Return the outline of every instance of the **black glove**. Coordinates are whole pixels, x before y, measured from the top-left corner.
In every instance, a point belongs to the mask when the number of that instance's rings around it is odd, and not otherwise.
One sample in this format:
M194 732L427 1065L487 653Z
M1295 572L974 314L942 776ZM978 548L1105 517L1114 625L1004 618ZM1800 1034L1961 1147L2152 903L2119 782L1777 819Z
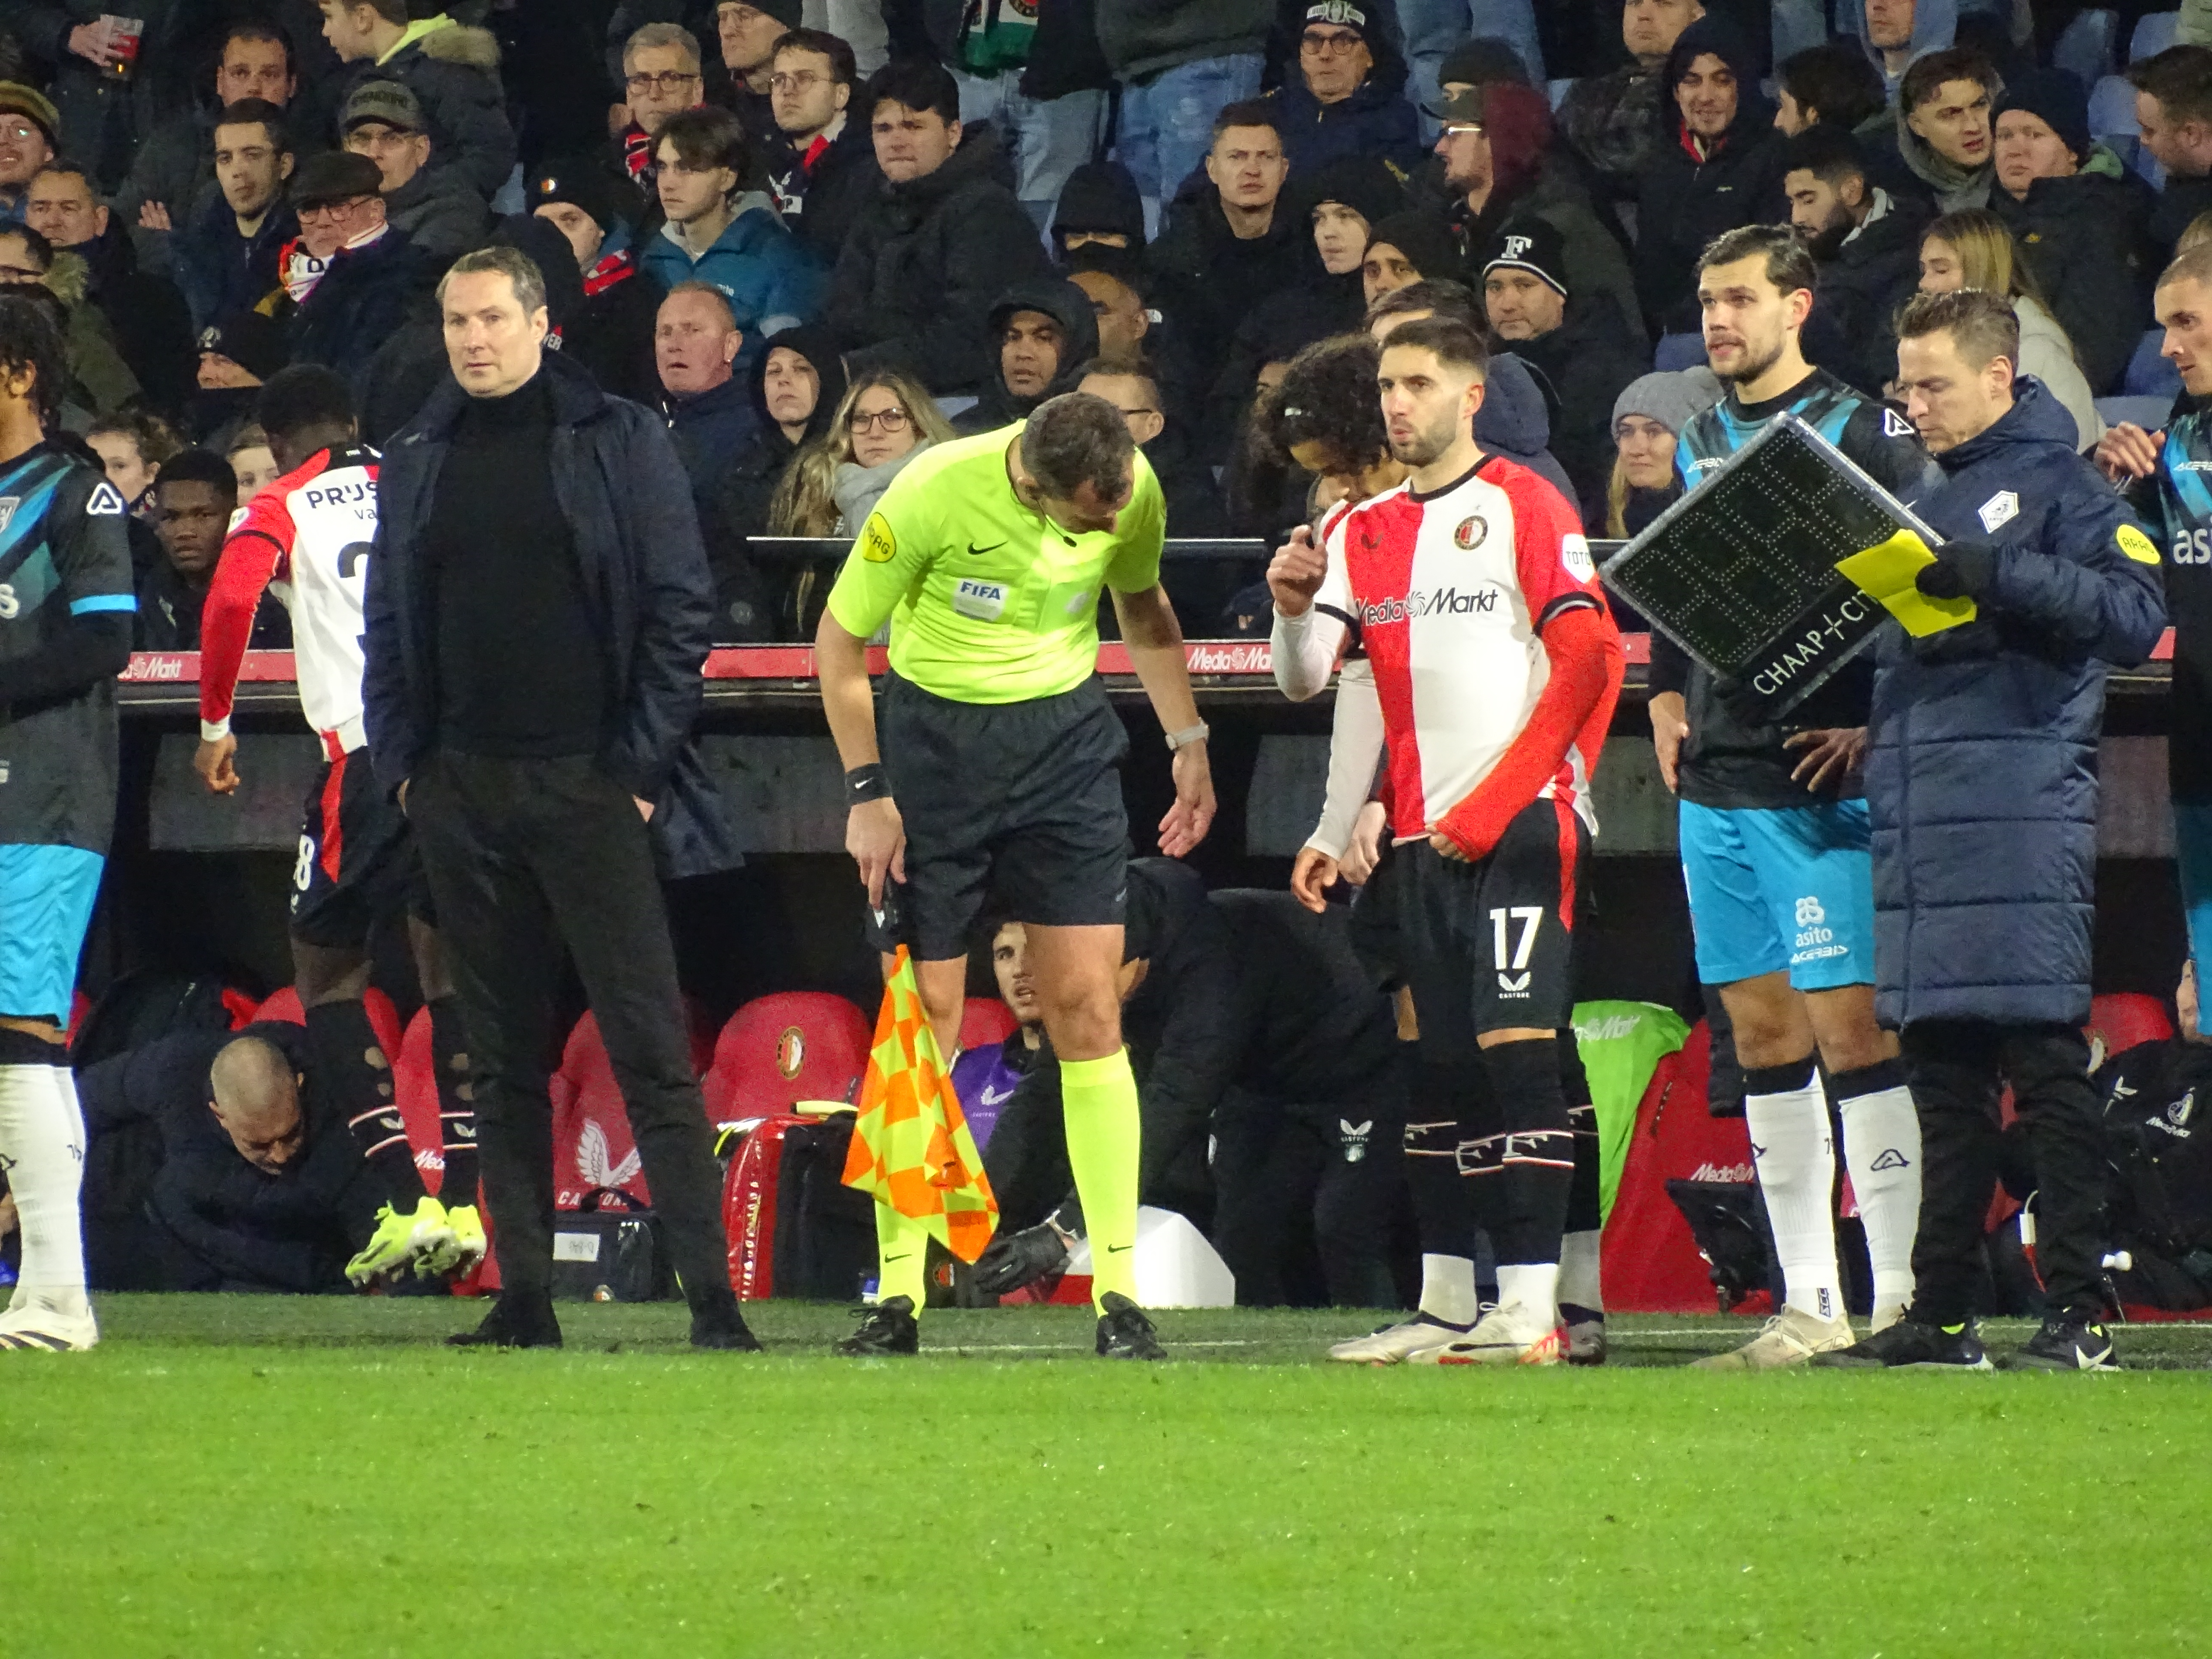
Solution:
M1970 541L1948 542L1935 550L1935 562L1921 568L1916 574L1916 587L1923 595L1941 599L1984 599L1995 584L1999 550L1993 544Z
M1060 1235L1050 1224L1042 1224L995 1238L975 1263L974 1285L981 1294L996 1297L1006 1295L1063 1272L1070 1253Z

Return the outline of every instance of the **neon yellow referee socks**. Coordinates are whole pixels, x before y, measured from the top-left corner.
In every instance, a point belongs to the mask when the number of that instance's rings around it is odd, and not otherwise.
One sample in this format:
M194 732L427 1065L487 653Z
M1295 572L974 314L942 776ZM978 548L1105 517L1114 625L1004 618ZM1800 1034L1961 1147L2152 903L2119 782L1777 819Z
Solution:
M927 1298L927 1265L930 1234L926 1225L879 1201L874 1206L879 1257L878 1304L897 1296L908 1297L917 1319L924 1309Z
M1094 1306L1111 1291L1137 1300L1133 1255L1138 1212L1140 1136L1138 1092L1126 1049L1100 1059L1060 1062L1066 1140L1077 1190L1081 1201L1092 1259Z

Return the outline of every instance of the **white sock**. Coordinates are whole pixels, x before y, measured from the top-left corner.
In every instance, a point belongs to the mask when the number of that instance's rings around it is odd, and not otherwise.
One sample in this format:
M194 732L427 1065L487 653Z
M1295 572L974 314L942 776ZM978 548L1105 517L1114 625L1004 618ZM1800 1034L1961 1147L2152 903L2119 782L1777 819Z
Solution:
M18 1289L11 1306L21 1307L35 1301L64 1311L84 1306L84 1269L79 1201L84 1154L84 1133L73 1085L65 1067L0 1064L0 1157L18 1212L22 1243Z
M1422 1288L1418 1310L1442 1322L1463 1328L1473 1324L1479 1314L1473 1261L1467 1257L1425 1253L1422 1257Z
M1603 1312L1601 1267L1601 1234L1599 1231L1569 1231L1563 1235L1557 1291L1559 1302L1596 1312Z
M1826 1100L1815 1071L1808 1060L1805 1085L1785 1091L1747 1094L1745 1114L1759 1182L1765 1202L1789 1304L1823 1321L1843 1317L1844 1308L1836 1257L1832 1211L1834 1152Z
M1876 1312L1911 1304L1914 1285L1911 1259L1921 1203L1921 1141L1916 1109L1908 1088L1900 1083L1838 1101L1846 1164L1865 1231L1873 1277L1873 1301Z
M1561 1264L1555 1263L1500 1265L1498 1270L1500 1308L1518 1305L1524 1310L1537 1329L1549 1329L1559 1325L1558 1291Z

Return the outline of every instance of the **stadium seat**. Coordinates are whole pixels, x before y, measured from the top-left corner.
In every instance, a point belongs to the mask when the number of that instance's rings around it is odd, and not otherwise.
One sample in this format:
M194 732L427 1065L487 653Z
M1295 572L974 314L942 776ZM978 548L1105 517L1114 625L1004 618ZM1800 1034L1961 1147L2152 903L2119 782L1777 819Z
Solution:
M622 1097L594 1016L587 1012L569 1036L552 1088L555 1203L558 1209L577 1209L586 1194L596 1188L617 1188L646 1205L651 1202Z
M2148 431L2157 431L2162 428L2172 409L2172 397L2142 397L2117 396L2094 399L2096 410L2108 427L2130 422Z
M2169 401L2182 390L2179 374L2172 362L2163 356L2164 330L2154 328L2146 331L2131 356L2124 375L2120 395L2134 397L2162 397Z
M287 985L263 1000L254 1010L250 1022L270 1021L304 1024L304 1013L295 988Z
M1704 365L1707 360L1701 333L1684 333L1662 334L1658 342L1654 355L1655 371L1676 372Z
M2179 20L2179 10L2145 14L2137 21L2130 45L2130 63L2135 63L2155 56L2175 44Z
M2083 9L2064 29L2053 46L2053 65L2073 72L2086 87L2094 87L2100 79L2112 72L2118 32L2118 13L2106 9Z
M2093 1044L2102 1043L2101 1060L2145 1042L2169 1041L2176 1034L2162 999L2138 993L2116 993L2094 997L2086 1032Z
M963 1051L1004 1042L1016 1029L1018 1023L1009 1008L996 998L967 998L958 1041Z
M371 1024L388 1055L398 1052L402 1045L403 1032L396 1009L386 992L373 987L365 994L364 1001ZM295 988L288 986L271 994L255 1008L250 1022L271 1021L303 1025L307 1023Z
M2124 165L2133 167L2136 163L2139 136L2134 88L2123 76L2107 74L2098 80L2091 88L2088 106L2088 123L2093 139L2116 151Z
M867 1018L848 1000L833 994L783 993L758 998L739 1008L720 1030L705 1083L708 1117L717 1122L787 1112L800 1100L850 1100L866 1066L872 1031Z

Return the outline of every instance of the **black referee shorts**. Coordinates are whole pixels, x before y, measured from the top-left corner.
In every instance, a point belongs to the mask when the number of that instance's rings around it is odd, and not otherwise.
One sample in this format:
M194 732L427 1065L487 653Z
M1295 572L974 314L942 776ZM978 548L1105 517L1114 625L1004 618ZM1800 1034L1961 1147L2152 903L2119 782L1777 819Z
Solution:
M962 957L987 894L1018 921L1042 926L1120 925L1124 918L1129 845L1120 773L1128 747L1126 732L1096 678L1059 696L1008 704L973 704L940 698L895 675L888 678L879 720L882 761L907 833L906 887L902 897L907 940L921 961Z
M434 921L434 908L416 842L405 814L374 781L366 748L324 763L306 799L291 896L289 932L303 944L332 949L364 950L374 925L405 914Z
M1472 1057L1480 1034L1514 1028L1567 1030L1573 998L1573 931L1589 835L1580 817L1562 803L1540 799L1516 816L1489 856L1474 864L1446 859L1424 841L1394 846L1388 859L1388 945L1401 981L1411 988L1424 1046L1435 1043L1437 1054Z

